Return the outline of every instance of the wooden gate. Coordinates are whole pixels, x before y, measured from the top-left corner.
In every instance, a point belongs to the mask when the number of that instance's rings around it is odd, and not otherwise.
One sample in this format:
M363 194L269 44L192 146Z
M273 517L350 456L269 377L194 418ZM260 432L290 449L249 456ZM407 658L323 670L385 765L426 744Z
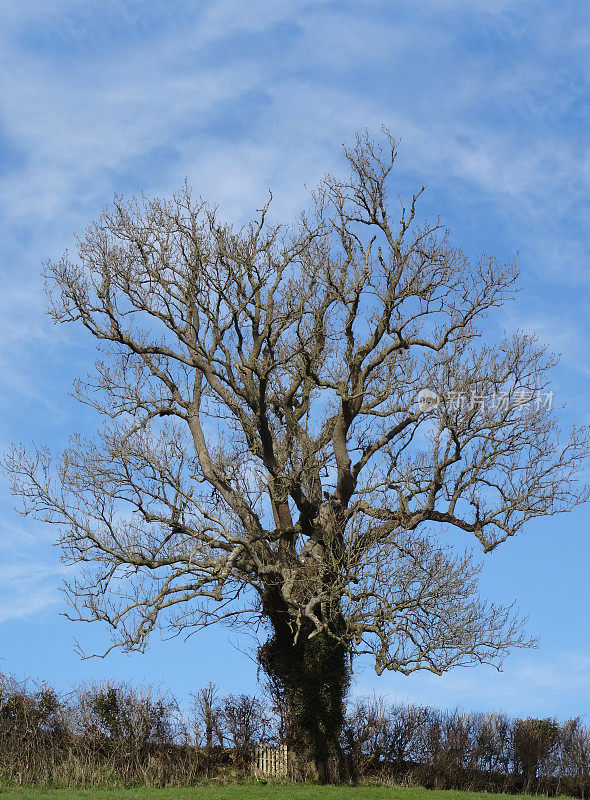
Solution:
M287 777L287 745L282 745L275 747L262 743L254 747L252 768L255 775L267 777Z

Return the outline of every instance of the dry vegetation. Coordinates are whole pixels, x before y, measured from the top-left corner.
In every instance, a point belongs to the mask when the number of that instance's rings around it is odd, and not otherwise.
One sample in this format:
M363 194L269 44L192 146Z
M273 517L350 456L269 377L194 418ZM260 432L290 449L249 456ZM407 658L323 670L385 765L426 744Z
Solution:
M191 711L181 712L175 699L152 690L112 684L82 686L61 697L48 686L30 687L0 675L0 777L10 784L52 787L179 786L208 782L231 783L248 775L252 744L261 741L277 742L281 734L281 710L268 701L245 695L220 697L212 684L196 693ZM529 792L586 797L590 789L590 733L576 718L563 723L548 719L511 719L503 714L471 714L400 705L388 706L378 699L358 703L348 711L341 743L352 773L359 782L379 782L444 789L507 792Z

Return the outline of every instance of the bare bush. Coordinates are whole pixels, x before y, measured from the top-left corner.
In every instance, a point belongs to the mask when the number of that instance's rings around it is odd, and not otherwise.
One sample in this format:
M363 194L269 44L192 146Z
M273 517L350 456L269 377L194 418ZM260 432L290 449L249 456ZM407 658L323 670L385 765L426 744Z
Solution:
M236 762L243 764L248 763L253 745L261 741L266 741L271 737L272 721L268 711L263 702L255 697L244 694L236 695L231 694L224 698L223 709L223 722L227 736L235 757Z
M560 728L557 722L551 719L541 719L527 718L516 720L513 726L512 733L515 772L520 773L528 782L535 778L540 773L551 774L552 770L548 769L549 757L558 745Z
M8 676L0 674L0 774L18 782L25 782L28 775L37 775L44 783L49 779L51 768L62 748L67 734L67 725L63 712L62 702L54 690L44 685L32 689Z
M569 720L562 724L560 732L560 742L559 753L560 757L559 774L574 779L583 791L590 783L590 731L582 726L580 718L578 717Z
M347 716L343 733L345 743L351 762L353 775L365 775L376 770L384 759L388 739L389 727L389 720L387 711L381 698L375 697L370 700L360 701Z
M476 738L474 750L476 768L483 771L508 774L512 756L510 734L511 722L504 713L489 713L477 715Z
M175 700L154 692L151 688L137 688L124 684L104 683L81 687L76 691L77 724L80 734L118 745L124 742L140 749L153 743L165 744L174 742L180 732L178 707Z

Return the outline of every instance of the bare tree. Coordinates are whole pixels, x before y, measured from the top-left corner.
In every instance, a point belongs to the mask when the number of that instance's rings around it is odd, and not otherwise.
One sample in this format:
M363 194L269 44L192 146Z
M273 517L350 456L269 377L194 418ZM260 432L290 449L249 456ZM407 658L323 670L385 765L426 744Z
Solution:
M198 740L200 745L204 746L207 759L207 773L209 769L213 748L214 734L219 744L223 748L223 732L221 726L221 719L223 711L219 698L216 685L210 682L207 686L200 689L198 694L194 695L194 709L198 731Z
M481 320L513 292L517 272L487 256L469 261L438 222L417 224L415 207L422 189L404 206L390 203L388 187L397 145L388 134L383 147L362 136L346 154L352 173L346 182L327 176L313 195L311 210L289 229L270 221L270 200L250 225L236 231L185 187L171 200L116 201L78 243L78 254L46 265L51 315L56 322L78 322L98 340L103 356L93 376L76 383L77 396L104 416L105 425L93 441L75 437L53 467L48 452L14 449L6 464L26 510L60 527L64 558L82 568L68 589L73 618L109 624L117 647L142 650L156 625L187 633L221 621L265 626L271 637L259 650L260 664L283 688L290 710L290 742L301 758L311 758L322 781L342 776L338 742L352 655L371 655L377 670L444 672L453 666L483 662L498 665L509 648L529 644L512 610L484 603L476 594L480 563L468 552L457 554L442 537L452 530L473 537L486 554L522 529L529 519L569 509L588 496L573 481L587 449L587 433L576 429L565 444L558 443L556 422L543 396L553 360L532 336L520 333L490 345Z

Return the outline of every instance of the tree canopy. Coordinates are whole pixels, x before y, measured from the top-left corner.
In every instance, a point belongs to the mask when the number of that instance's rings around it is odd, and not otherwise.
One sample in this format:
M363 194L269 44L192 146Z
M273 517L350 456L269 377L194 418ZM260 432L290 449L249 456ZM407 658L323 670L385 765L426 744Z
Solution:
M52 319L82 325L98 342L102 355L93 375L76 383L77 398L96 409L106 422L94 440L75 436L54 463L46 451L15 448L6 461L26 510L58 526L65 559L83 566L69 587L72 618L107 622L119 647L142 650L156 625L187 633L217 622L267 624L288 650L321 641L342 660L360 654L372 656L377 672L427 669L439 674L455 665L484 662L498 665L510 647L530 644L511 609L488 604L477 596L478 559L464 546L471 541L487 554L534 518L570 509L588 495L574 480L587 451L587 431L577 428L561 445L548 391L553 357L530 335L519 332L494 342L482 320L514 293L517 270L489 256L467 258L440 222L417 221L416 208L422 188L406 203L390 200L397 144L388 134L381 145L362 135L345 153L352 174L344 181L328 175L311 196L310 208L290 227L273 222L270 199L250 224L237 230L185 186L170 200L116 200L78 242L77 253L46 265ZM272 649L261 650L261 664L286 686L286 666ZM452 531L458 533L459 550L449 543Z

